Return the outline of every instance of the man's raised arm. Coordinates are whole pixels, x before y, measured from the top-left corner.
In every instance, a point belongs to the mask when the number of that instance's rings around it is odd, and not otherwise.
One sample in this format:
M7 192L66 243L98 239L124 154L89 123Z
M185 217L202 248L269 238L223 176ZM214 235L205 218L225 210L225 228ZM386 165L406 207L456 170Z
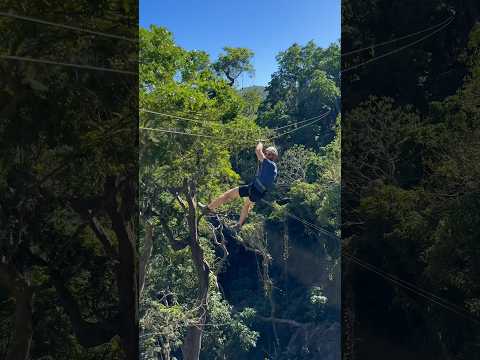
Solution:
M265 158L265 156L263 152L263 144L260 142L259 142L256 147L256 155L259 161L262 162Z

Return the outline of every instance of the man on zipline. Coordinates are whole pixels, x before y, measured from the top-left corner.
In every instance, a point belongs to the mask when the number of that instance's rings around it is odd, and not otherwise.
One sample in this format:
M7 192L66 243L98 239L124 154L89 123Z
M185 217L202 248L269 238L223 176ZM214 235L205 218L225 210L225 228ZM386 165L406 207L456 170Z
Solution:
M239 197L246 197L245 201L241 211L239 220L235 227L237 231L244 223L254 203L262 199L266 192L272 188L277 178L277 166L275 162L278 158L278 153L276 148L272 146L265 149L263 149L263 145L261 142L256 145L256 155L260 164L255 177L249 184L234 188L227 191L219 197L214 200L207 206L199 204L203 212L208 215L213 213L218 207Z

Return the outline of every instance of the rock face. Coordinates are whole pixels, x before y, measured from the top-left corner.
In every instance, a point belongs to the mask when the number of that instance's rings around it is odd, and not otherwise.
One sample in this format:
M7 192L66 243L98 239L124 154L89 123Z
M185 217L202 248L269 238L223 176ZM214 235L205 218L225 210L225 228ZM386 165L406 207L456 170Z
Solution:
M310 324L300 328L294 333L290 340L285 353L281 358L283 360L291 359L306 360L340 360L341 356L341 331L340 324L336 321L335 323L321 324L320 325Z
M237 307L250 306L249 300L253 297L262 296L262 291L256 270L257 266L257 260L254 253L245 249L245 248L227 234L224 234L226 241L226 246L229 253L228 259L223 270L218 276L218 281L223 290L224 296L229 303ZM224 255L219 251L217 256Z

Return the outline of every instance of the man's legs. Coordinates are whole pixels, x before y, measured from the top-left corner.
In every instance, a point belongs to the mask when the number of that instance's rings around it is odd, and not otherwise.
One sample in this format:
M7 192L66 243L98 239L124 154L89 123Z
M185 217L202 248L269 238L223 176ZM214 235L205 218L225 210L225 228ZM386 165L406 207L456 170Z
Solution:
M239 188L237 187L227 191L219 197L214 200L208 205L208 209L212 210L213 211L217 208L225 203L232 201L239 197Z
M249 213L253 207L254 203L247 197L246 199L245 197L245 201L241 211L239 220L238 225L238 226L242 226L244 223Z

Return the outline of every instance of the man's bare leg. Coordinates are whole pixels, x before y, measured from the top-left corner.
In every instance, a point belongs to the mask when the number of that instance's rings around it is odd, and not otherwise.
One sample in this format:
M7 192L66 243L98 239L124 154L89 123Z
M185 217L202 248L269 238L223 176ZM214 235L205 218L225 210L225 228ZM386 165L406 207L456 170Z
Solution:
M220 206L228 202L230 202L234 200L240 196L239 193L239 188L237 187L232 189L231 189L222 194L222 195L214 200L208 205L208 209L212 210L213 211Z
M246 199L245 197L245 201L241 211L239 220L238 225L238 226L242 226L244 223L249 213L253 207L254 203L247 197Z

